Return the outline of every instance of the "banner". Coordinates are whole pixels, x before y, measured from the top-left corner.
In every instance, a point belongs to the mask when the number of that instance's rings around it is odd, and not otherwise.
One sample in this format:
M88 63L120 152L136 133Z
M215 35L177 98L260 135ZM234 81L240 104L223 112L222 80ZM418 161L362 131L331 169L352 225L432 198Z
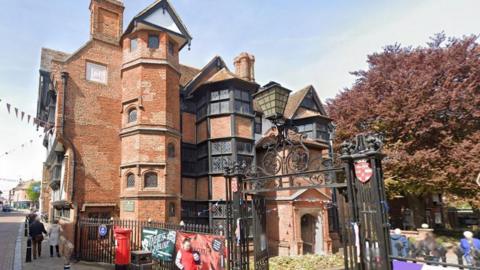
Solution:
M143 228L141 237L143 250L152 252L152 257L156 260L169 261L173 261L176 239L176 231L163 229L151 228Z
M186 238L191 238L192 251L197 251L200 255L201 265L197 268L200 270L225 270L224 257L224 249L225 239L223 236L215 235L204 234L190 233L186 233L178 232L176 242L176 249L179 250L181 249L183 240Z

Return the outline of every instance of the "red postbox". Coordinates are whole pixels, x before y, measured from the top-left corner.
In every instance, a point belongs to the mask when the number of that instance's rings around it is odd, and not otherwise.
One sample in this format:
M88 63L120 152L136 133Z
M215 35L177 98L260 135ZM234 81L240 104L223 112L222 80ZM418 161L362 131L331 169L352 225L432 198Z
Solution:
M114 234L116 246L115 261L115 265L118 266L128 266L130 263L130 253L131 249L130 244L130 239L132 230L130 229L121 228L117 227L114 227Z

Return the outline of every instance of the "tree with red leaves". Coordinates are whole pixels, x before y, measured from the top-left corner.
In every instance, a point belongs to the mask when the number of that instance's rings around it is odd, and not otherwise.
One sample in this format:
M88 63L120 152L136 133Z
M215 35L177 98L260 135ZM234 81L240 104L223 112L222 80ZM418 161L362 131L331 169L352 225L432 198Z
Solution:
M480 189L475 180L480 171L480 47L475 36L447 39L443 33L434 36L426 47L411 48L398 45L388 46L381 52L368 56L369 70L353 72L357 79L352 87L343 91L333 99L328 101L328 109L337 126L337 142L353 137L356 133L369 132L378 133L384 136L384 151L387 156L384 163L385 178L388 195L398 194L416 196L431 192L439 192L466 200L476 207L480 207Z

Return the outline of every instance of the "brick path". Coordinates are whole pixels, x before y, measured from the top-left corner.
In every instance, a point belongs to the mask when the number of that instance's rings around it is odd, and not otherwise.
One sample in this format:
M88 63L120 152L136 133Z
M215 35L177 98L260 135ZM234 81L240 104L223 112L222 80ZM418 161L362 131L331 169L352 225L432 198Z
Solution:
M25 218L25 213L21 212L11 212L7 213L3 212L0 212L0 269L11 270L13 265L15 250L17 236L19 231L19 227Z

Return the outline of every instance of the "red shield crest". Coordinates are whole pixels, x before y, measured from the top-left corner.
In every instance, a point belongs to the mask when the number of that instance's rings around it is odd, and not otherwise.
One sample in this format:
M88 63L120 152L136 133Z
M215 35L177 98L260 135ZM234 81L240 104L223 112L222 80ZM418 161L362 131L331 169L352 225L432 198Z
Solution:
M367 160L362 159L364 160L361 160L355 161L354 166L355 170L355 174L357 178L360 182L365 183L369 181L373 174L373 171L367 161Z

